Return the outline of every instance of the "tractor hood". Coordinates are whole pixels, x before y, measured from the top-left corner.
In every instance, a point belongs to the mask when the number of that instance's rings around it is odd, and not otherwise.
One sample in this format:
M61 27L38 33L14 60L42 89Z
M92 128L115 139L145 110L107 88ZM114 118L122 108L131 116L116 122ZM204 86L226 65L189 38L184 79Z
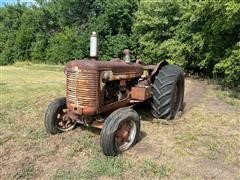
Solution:
M130 64L125 62L118 59L114 59L110 61L103 61L91 60L87 59L89 60L78 60L70 61L66 64L65 69L67 71L73 71L76 69L82 70L85 71L112 71L114 75L115 74L133 74L141 76L143 72L144 69L143 66L137 63L132 63Z

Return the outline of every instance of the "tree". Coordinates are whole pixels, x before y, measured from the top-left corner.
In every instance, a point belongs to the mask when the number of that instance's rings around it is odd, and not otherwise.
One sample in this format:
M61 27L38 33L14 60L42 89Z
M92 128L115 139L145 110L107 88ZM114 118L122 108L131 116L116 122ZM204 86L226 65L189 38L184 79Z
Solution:
M3 8L0 8L0 57L0 61L1 65L5 65L11 63L12 63L16 60L18 48L17 50L15 46L16 34L21 24L21 22L20 18L26 9L25 5L17 4L15 5L9 5Z
M216 1L208 0L201 1L191 0L173 0L169 1L161 0L154 1L132 0L46 0L36 0L36 4L29 6L18 3L14 5L10 5L0 8L0 60L1 64L10 64L20 60L28 60L36 62L64 63L70 59L89 57L89 37L92 31L97 31L99 39L99 59L104 60L108 60L113 57L121 57L123 49L127 48L131 49L134 58L140 58L147 63L157 63L164 60L177 64L187 69L193 68L205 71L210 78L213 75L224 78L224 82L230 85L239 85L239 49L240 35L239 31L240 27L240 5L239 0L220 0Z
M145 62L150 63L158 62L158 61L170 58L172 57L166 56L165 52L168 51L167 46L163 45L163 47L160 46L163 42L173 38L175 29L179 21L180 13L180 9L178 1L167 1L162 0L158 1L141 1L138 10L136 14L136 21L134 25L133 24L134 29L134 33L138 37L139 41L139 57L143 59Z
M46 58L48 63L64 63L72 59L78 59L82 58L86 55L85 53L86 51L84 42L78 40L80 40L85 39L79 35L78 35L77 31L72 28L66 27L63 32L56 33L55 35L50 38L50 41L48 49L46 51Z

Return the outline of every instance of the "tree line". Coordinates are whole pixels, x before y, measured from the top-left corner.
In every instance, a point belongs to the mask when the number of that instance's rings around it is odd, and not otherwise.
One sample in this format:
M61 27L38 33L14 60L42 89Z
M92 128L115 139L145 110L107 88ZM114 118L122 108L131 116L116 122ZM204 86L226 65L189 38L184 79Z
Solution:
M92 31L97 31L99 39L99 59L104 60L108 60L114 57L122 57L122 52L125 47L131 49L133 59L141 59L146 63L155 63L165 60L179 65L187 69L196 69L211 77L215 76L221 78L226 85L233 86L239 86L240 78L240 0L159 0L155 1L137 0L37 0L31 6L21 3L10 5L6 5L0 8L0 61L1 65L11 64L17 61L31 61L37 63L41 63L62 64L72 59L81 59L89 56L89 37Z

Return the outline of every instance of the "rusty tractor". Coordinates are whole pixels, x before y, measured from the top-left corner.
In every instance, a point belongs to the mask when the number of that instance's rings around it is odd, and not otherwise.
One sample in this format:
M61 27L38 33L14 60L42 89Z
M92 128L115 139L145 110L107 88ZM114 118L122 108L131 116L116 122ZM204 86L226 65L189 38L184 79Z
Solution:
M139 140L140 132L140 117L137 112L133 109L134 106L147 100L151 102L151 112L154 117L169 120L174 119L177 113L182 110L183 106L184 90L184 74L180 67L163 62L156 65L144 65L141 61L131 62L130 57L130 52L128 49L124 50L124 60L120 60L119 58L115 58L109 61L97 61L97 46L98 48L97 36L94 31L90 39L90 59L76 60L71 61L66 64L64 72L66 76L66 97L57 98L49 104L45 113L45 126L48 133L53 134L68 131L73 129L77 123L101 129L100 143L103 153L108 156L115 156L130 148Z

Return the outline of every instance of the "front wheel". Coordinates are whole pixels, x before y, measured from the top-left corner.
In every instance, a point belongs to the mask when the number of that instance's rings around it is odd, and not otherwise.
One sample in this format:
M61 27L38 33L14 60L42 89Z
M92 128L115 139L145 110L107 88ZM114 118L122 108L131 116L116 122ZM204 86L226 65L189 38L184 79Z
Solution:
M136 111L130 108L120 108L112 113L106 120L104 124L104 126L101 132L101 136L100 141L103 153L108 156L115 156L128 149L136 143L139 137L140 131L140 118Z
M51 134L56 134L62 132L68 131L73 129L75 126L77 122L69 118L67 114L66 98L65 97L61 97L56 99L48 105L45 115L45 119L44 122L47 132Z

